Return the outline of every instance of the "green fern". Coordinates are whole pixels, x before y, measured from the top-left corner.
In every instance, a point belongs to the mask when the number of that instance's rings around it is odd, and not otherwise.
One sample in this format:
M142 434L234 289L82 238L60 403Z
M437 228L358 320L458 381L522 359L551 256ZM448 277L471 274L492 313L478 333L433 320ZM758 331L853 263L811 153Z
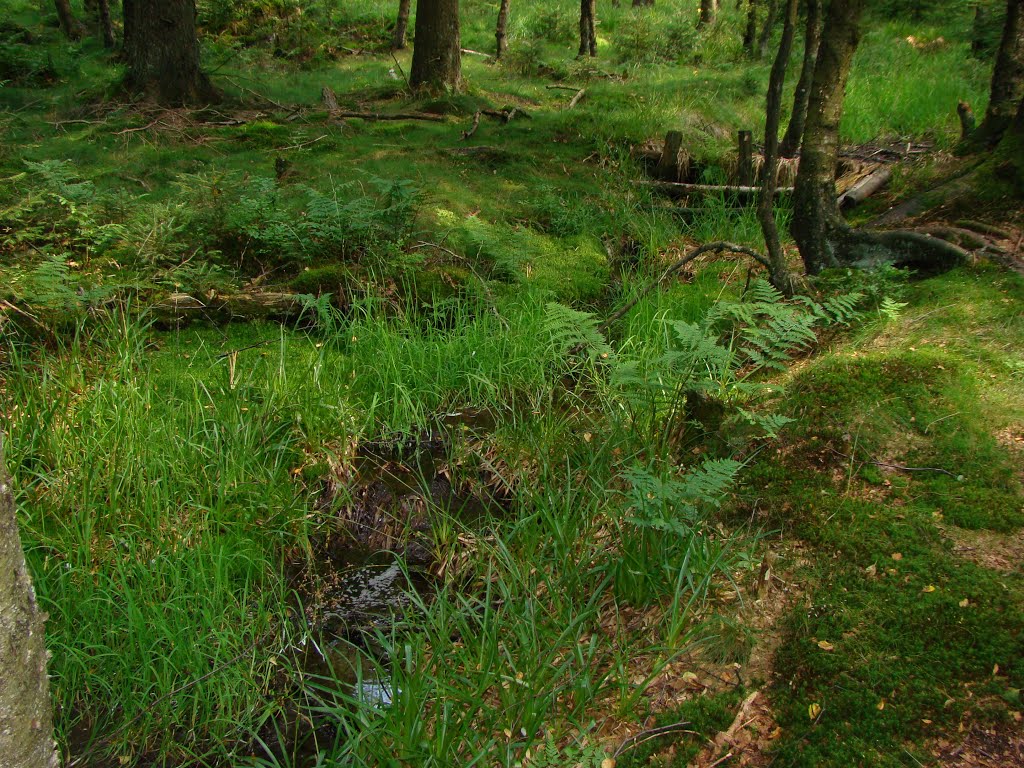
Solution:
M571 350L578 349L585 350L593 357L599 356L608 359L614 352L598 328L598 322L593 314L576 310L556 302L546 303L544 329L551 337L551 344L560 355L567 355Z

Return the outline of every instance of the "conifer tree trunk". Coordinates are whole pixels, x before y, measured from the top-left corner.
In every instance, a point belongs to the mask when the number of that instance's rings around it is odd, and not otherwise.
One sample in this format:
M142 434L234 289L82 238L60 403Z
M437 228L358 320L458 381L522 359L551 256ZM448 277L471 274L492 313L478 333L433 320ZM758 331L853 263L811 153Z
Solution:
M839 131L846 85L852 59L860 38L860 22L865 0L834 0L829 7L820 43L810 94L799 167L793 197L794 212L791 228L808 273L817 274L823 269L838 265L836 235L845 229L836 201L834 176L838 151Z
M596 30L596 0L581 0L580 27L580 43L578 57L589 56L593 57L597 55Z
M757 212L764 236L770 269L770 280L774 287L787 296L793 296L795 286L787 265L781 245L774 213L774 201L777 184L778 152L778 133L780 124L784 82L796 27L798 0L786 0L783 31L779 49L772 68L766 102L765 146L761 195L757 207Z
M86 0L84 5L96 34L101 37L105 48L112 49L115 45L115 40L110 12L109 0Z
M787 129L779 147L780 157L793 158L798 152L806 118L811 83L813 76L821 32L821 0L807 0L807 12L804 51L801 72L795 89L793 107Z
M396 22L393 33L392 42L392 50L402 50L406 48L407 42L407 31L411 8L411 0L400 0Z
M778 0L768 0L766 16L762 30L758 39L757 50L759 59L763 59L767 55L772 34L776 21L778 9Z
M414 89L423 87L434 90L458 91L461 87L461 53L459 9L459 0L417 0L417 14L415 28L415 42L409 83Z
M1013 121L1020 101L1024 93L1024 11L1021 0L1007 0L1007 9L1003 32L995 63L991 82L989 103L984 117L970 141L978 146L994 146Z
M496 58L499 59L503 56L507 49L507 25L509 12L510 0L501 0L500 3L496 26Z
M21 545L10 481L3 468L2 441L0 436L0 764L20 768L58 768L60 763L53 739L51 706L46 668L47 654L44 642L45 615L39 609Z
M757 0L747 0L747 11L746 24L743 37L743 49L749 56L753 56L756 33L757 5Z
M131 31L126 36L125 47L128 69L125 85L129 93L146 97L168 106L211 103L217 100L218 94L199 66L199 46L195 26L195 0L133 0L126 4L126 29Z
M84 36L86 31L85 27L74 15L70 5L70 0L55 0L55 7L61 29L67 39L74 41L80 40Z

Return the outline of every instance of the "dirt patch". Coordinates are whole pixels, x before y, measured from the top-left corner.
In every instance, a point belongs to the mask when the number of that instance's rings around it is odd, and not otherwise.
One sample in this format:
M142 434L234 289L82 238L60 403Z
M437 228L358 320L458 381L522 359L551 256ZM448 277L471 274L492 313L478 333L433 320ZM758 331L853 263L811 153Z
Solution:
M985 530L969 530L947 525L940 525L940 529L944 537L952 542L954 554L984 567L1003 572L1009 572L1021 569L1024 564L1024 528L1009 534L1003 534Z
M945 738L938 740L934 747L934 753L938 764L948 768L1010 768L1014 766L1024 766L1024 736L1020 720L1016 720L993 726L974 725L958 743Z

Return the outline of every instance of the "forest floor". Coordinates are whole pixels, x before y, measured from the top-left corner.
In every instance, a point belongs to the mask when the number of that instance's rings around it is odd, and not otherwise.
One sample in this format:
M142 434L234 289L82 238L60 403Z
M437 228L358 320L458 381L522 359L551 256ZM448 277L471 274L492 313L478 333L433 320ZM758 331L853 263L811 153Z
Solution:
M305 14L238 21L204 37L207 66L226 101L205 110L162 109L118 99L119 66L92 41L67 45L32 3L15 4L0 52L0 409L30 567L47 612L59 741L71 765L788 766L1024 766L1020 692L1024 677L1024 214L995 177L954 154L957 98L982 109L988 76L970 56L964 7L914 21L872 19L851 79L842 135L856 162L892 162L891 186L850 215L864 224L918 200L899 225L957 230L970 239L971 264L935 277L891 271L829 273L807 284L804 298L783 302L742 259L710 254L646 296L642 289L693 245L718 240L764 248L749 202L718 194L671 200L652 188L647 159L669 129L683 132L691 183L733 182L735 131L761 129L768 63L744 58L732 9L703 34L670 7L606 9L597 62L572 60L572 12L524 3L505 64L465 55L466 94L436 98L408 96L409 53L382 54L387 22L373 3L313 4ZM490 48L490 10L465 10L464 46ZM613 324L602 323L636 298L636 306Z

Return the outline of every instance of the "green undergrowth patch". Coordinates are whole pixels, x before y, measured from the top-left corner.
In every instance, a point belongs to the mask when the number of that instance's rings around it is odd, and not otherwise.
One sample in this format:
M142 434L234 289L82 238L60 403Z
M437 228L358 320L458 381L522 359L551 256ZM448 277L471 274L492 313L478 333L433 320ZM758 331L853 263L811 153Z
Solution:
M892 309L851 346L835 350L796 372L786 389L783 411L796 419L781 451L756 463L747 478L766 514L818 554L803 574L803 597L783 622L784 638L777 654L773 699L783 734L776 758L788 765L914 765L927 758L920 745L964 722L999 722L1008 717L1002 701L1024 682L1024 585L1019 572L1002 573L962 558L942 535L939 524L1001 532L1017 531L1024 523L1024 494L1019 473L1019 456L995 438L998 430L1021 421L1024 392L1004 362L1019 353L1019 335L1004 335L1007 327L1020 327L1019 278L987 269L958 271L911 286L898 313Z

